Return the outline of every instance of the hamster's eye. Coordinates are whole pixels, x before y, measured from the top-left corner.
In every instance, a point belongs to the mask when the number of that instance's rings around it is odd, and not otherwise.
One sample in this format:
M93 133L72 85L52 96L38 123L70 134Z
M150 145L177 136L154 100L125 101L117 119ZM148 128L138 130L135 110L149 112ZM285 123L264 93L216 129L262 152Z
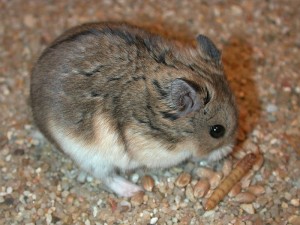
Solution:
M210 135L214 138L219 138L223 136L224 136L225 132L225 128L221 125L215 125L211 127L210 130Z

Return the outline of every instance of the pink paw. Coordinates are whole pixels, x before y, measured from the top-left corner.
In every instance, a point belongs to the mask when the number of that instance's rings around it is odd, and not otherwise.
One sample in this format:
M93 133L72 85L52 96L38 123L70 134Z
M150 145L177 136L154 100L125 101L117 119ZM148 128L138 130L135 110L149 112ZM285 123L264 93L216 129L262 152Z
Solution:
M108 179L106 183L107 186L114 192L120 196L125 197L130 197L139 192L144 190L140 187L119 176L115 176L113 177Z

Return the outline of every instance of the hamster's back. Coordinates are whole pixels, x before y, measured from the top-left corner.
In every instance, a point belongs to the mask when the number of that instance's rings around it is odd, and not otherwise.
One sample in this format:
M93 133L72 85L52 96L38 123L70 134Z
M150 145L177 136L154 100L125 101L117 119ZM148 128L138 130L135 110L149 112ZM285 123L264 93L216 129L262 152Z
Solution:
M144 68L147 67L147 54L138 46L140 41L145 41L139 35L148 35L140 31L135 28L120 24L95 23L73 28L56 39L42 54L33 70L31 80L31 100L33 115L38 126L44 133L49 134L49 122L55 120L56 123L73 131L89 137L93 134L92 119L95 113L105 113L108 115L112 115L110 119L113 120L113 114L119 111L115 108L121 105L118 102L124 90L136 89L135 87L143 88L144 84L143 80ZM134 81L134 88L131 86Z

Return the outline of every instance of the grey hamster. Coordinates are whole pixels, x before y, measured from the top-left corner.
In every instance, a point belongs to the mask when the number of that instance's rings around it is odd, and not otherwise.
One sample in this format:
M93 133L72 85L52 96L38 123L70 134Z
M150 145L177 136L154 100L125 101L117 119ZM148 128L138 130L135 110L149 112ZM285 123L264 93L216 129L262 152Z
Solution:
M42 54L33 68L30 93L33 116L39 129L51 142L68 155L85 171L100 179L113 191L121 196L131 196L142 189L120 176L116 171L125 171L140 167L163 168L175 165L189 158L204 158L208 160L217 160L231 153L237 128L237 110L234 97L224 74L220 52L209 38L200 34L196 39L197 45L183 43L177 40L172 40L134 26L123 23L89 23L70 29L55 40Z

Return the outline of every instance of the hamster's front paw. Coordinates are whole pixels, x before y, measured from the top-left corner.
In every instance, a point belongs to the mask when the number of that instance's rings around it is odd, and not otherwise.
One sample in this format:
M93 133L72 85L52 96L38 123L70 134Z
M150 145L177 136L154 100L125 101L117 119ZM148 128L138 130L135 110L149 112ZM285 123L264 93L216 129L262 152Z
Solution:
M119 176L113 176L113 177L106 180L105 182L108 187L114 192L120 196L125 197L130 197L139 192L143 191L144 190L140 187L123 178Z

